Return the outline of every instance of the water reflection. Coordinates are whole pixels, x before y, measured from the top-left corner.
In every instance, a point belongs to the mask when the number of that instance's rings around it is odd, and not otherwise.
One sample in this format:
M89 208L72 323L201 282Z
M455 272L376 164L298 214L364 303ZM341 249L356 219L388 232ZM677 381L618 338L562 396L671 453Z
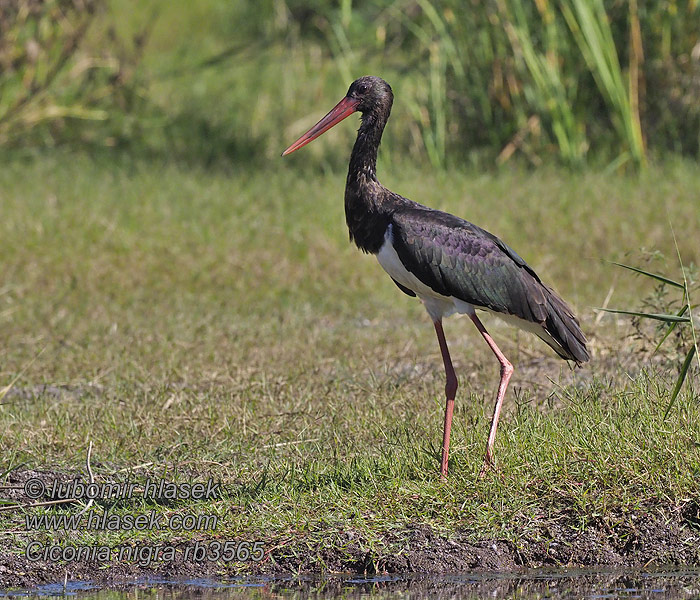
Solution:
M691 569L648 572L594 571L586 570L535 570L517 574L497 573L471 573L439 576L433 575L335 576L324 578L300 577L246 577L217 580L207 579L148 579L125 584L119 589L100 589L89 582L68 582L66 588L61 584L46 585L32 591L0 591L0 597L19 597L40 596L44 598L72 596L82 600L183 600L193 598L201 600L341 598L484 598L553 599L576 598L606 599L623 598L700 598L700 567Z

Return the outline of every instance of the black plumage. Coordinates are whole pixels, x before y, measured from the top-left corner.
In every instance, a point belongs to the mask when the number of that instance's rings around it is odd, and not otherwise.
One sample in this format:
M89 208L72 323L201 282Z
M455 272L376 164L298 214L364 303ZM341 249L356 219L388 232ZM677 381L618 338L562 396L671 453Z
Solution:
M447 213L422 207L398 209L391 217L394 247L405 268L441 296L457 298L476 307L516 317L528 322L541 325L552 340L542 337L561 357L581 363L590 359L585 346L586 341L570 308L547 286L543 284L533 269L514 251L497 237L471 223Z
M476 316L475 309L484 309L512 319L514 323L538 335L562 358L580 363L589 360L585 337L571 309L553 290L542 282L535 272L519 255L496 236L456 216L424 206L392 192L380 184L376 176L377 151L394 100L391 88L382 78L364 76L352 83L345 97L320 121L283 153L288 154L308 143L354 112L361 111L362 121L351 156L345 191L345 211L350 238L363 251L375 255L403 293L421 298L433 319L446 371L446 405L441 474L446 476L452 414L457 382L442 328L442 317L456 310L468 314L501 364L501 378L485 456L485 467L491 464L496 429L503 399L513 368Z

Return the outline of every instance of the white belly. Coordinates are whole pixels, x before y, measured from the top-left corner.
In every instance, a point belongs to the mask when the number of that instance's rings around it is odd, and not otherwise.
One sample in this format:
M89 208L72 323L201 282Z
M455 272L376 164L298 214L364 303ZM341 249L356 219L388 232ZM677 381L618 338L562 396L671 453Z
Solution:
M389 225L385 234L385 240L376 256L378 261L383 268L392 278L403 286L415 292L424 304L432 319L437 320L456 312L471 315L475 313L474 307L470 304L452 296L445 296L436 292L422 282L413 274L405 268L393 246L393 238L392 225Z

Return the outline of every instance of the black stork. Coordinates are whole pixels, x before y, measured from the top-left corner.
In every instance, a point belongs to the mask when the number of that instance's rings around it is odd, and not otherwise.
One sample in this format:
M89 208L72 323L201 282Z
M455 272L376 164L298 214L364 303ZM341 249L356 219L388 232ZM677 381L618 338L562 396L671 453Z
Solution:
M543 283L532 268L513 250L496 236L461 218L416 203L385 188L376 177L376 164L378 148L393 103L393 93L388 83L378 77L364 76L353 82L344 98L321 120L284 151L283 157L304 146L356 111L361 112L361 124L351 156L345 191L345 212L351 240L363 251L375 255L380 264L403 292L422 301L434 323L446 373L446 402L441 467L442 478L447 476L450 432L458 381L453 368L442 325L442 318L456 312L468 315L500 363L500 380L485 455L483 473L492 466L495 437L503 400L513 369L476 314L476 309L492 312L509 322L538 336L562 358L580 364L589 359L585 338L571 309L552 289Z

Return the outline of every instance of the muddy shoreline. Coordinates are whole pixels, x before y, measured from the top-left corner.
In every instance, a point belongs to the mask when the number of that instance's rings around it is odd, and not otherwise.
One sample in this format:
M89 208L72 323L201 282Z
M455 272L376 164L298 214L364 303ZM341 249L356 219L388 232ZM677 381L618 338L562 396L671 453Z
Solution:
M519 573L533 568L592 567L603 569L638 569L673 565L697 568L700 564L700 531L694 524L695 515L686 510L660 515L637 515L634 528L626 527L611 530L602 526L592 526L580 532L562 524L537 533L537 538L524 538L518 545L502 540L473 540L473 534L459 531L448 536L440 535L427 526L418 525L394 534L385 540L386 547L402 549L388 553L368 551L354 531L345 532L342 539L333 540L333 549L311 550L304 540L269 541L263 560L231 563L182 560L183 541L171 541L178 551L174 560L157 562L144 566L131 562L111 562L89 561L65 563L29 559L25 556L0 549L0 588L31 588L39 585L62 582L66 579L87 581L106 586L118 586L140 578L156 577L171 578L225 577L235 575L273 575L296 574L327 575L335 573L366 574L439 574L481 571ZM203 545L214 540L201 539Z
M117 586L145 578L218 578L236 575L259 575L272 576L305 574L324 577L333 574L438 574L471 572L516 573L535 568L565 568L636 569L674 565L690 568L700 567L700 505L695 499L678 506L657 504L622 515L611 513L590 522L585 529L575 527L574 519L561 514L555 519L544 519L539 527L531 528L513 541L501 539L478 539L478 531L437 532L427 525L417 522L384 535L379 542L366 540L361 532L348 529L330 533L319 529L293 538L267 532L255 536L263 546L260 559L228 562L214 559L211 554L187 555L194 545L209 549L227 542L220 534L184 539L174 533L169 539L125 541L123 545L147 550L168 546L174 551L170 557L154 555L147 560L114 560L115 551L111 560L78 558L74 560L30 559L27 555L28 545L59 545L63 536L52 537L21 529L24 510L5 512L14 531L5 531L0 553L0 588L29 588L68 580L89 581L101 586ZM51 476L58 481L70 481L71 474L24 470L12 472L3 495L6 501L30 504L24 485L30 478ZM319 549L317 540L325 541Z

